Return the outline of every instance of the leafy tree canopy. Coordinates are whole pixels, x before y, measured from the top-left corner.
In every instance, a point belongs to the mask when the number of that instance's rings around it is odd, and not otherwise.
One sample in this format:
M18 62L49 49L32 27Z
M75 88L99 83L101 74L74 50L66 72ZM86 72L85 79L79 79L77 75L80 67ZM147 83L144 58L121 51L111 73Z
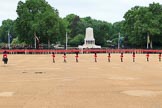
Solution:
M47 43L59 41L57 36L60 36L60 28L61 22L58 13L58 11L52 7L44 0L26 0L26 1L24 4L21 0L18 4L17 9L18 18L16 20L16 30L17 30L20 41L24 41L29 44L32 44L34 41L34 37L37 36L41 42L42 43ZM62 29L64 29L63 27Z

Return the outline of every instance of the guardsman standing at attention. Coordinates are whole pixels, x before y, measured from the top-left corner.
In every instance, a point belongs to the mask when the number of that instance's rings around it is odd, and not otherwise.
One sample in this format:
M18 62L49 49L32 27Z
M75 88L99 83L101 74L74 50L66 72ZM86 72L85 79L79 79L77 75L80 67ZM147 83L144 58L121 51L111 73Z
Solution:
M5 64L9 63L8 62L7 51L5 51L3 52L3 56L2 60L4 63Z
M76 61L78 64L78 59L79 55L78 57L78 52L76 52L76 57L75 55Z
M133 58L133 62L135 62L135 52L134 51L132 56Z
M149 61L149 53L148 51L146 55L147 61L148 63Z
M52 52L53 63L55 63L55 54L56 53Z
M110 62L110 61L111 56L109 52L108 54L108 62Z
M161 51L159 54L159 62L161 62Z
M66 54L65 52L63 56L64 60L64 63L68 62L66 60Z
M123 53L121 53L120 58L121 58L121 62L123 62Z
M97 62L97 53L95 52L94 54L95 62Z

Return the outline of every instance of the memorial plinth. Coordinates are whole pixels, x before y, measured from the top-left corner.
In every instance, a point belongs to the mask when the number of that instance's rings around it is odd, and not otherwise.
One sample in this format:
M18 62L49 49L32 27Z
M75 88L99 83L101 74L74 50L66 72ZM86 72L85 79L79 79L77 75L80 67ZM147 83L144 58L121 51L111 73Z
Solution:
M95 45L95 41L93 32L93 28L89 27L87 28L86 29L86 33L84 41L84 45L80 45L77 47L82 48L101 48L101 46Z

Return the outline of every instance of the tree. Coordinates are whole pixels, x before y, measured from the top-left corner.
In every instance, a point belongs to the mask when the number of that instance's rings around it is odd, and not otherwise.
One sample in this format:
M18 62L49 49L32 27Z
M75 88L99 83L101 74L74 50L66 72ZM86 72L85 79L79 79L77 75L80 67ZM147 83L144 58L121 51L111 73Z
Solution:
M6 19L8 20L4 20L2 23L2 26L0 28L0 41L6 43L8 42L8 33L13 36L11 37L13 38L16 34L14 30L14 21L10 19Z
M72 39L71 39L69 43L73 46L77 47L78 45L82 45L84 42L84 35L80 34L79 34L76 36Z
M16 20L16 30L19 35L18 36L20 41L23 41L27 43L28 44L33 44L34 42L34 38L37 37L42 43L46 43L50 44L50 42L56 43L57 36L59 36L60 30L59 26L60 22L60 17L59 19L58 11L50 6L45 0L26 0L26 1L24 4L21 0L18 4L17 9L18 18Z
M96 44L100 45L104 47L105 46L106 48L107 44L107 40L109 40L111 36L111 34L112 24L107 22L103 21L94 20L93 22L94 34L96 42Z
M70 14L68 15L63 19L66 21L67 25L68 37L69 35L71 39L72 38L79 34L80 28L78 27L80 22L80 17L74 14Z
M121 40L122 40L122 41L123 44L123 41L124 40L120 39L119 38L119 34L120 32L120 37L122 38L122 36L125 40L125 35L123 29L123 25L124 21L119 21L121 22L117 22L113 23L111 33L112 31L111 35L112 34L110 37L111 42L112 40L112 45L116 47L118 47L118 43L120 43L117 41Z
M71 46L75 46L79 44L79 43L74 44L74 42L79 42L77 41L73 41L77 38L78 38L80 37L76 37L80 34L84 36L85 36L85 31L87 27L92 27L94 31L94 35L96 42L96 44L103 46L106 46L106 39L107 41L110 37L112 32L112 24L107 22L93 19L90 17L80 18L76 15L72 14L68 15L63 19L67 22L68 25L67 28L69 31L68 35L70 43L69 43Z
M157 40L161 39L160 35L162 34L161 31L162 23L161 25L162 19L162 5L161 5L158 3L152 3L154 4L150 4L149 7L142 7L136 6L134 7L130 10L124 15L125 20L124 25L124 30L126 34L128 37L129 44L134 47L140 47L144 48L146 44L148 35L150 38L150 48L152 48L152 44L153 42L156 43L158 42L159 43Z

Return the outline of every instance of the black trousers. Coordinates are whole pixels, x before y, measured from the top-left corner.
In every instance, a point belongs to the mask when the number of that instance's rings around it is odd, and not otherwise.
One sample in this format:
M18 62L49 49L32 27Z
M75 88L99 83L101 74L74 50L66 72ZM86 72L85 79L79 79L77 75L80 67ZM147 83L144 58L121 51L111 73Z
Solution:
M8 58L4 58L1 60L5 63L3 64L7 64L8 60Z

